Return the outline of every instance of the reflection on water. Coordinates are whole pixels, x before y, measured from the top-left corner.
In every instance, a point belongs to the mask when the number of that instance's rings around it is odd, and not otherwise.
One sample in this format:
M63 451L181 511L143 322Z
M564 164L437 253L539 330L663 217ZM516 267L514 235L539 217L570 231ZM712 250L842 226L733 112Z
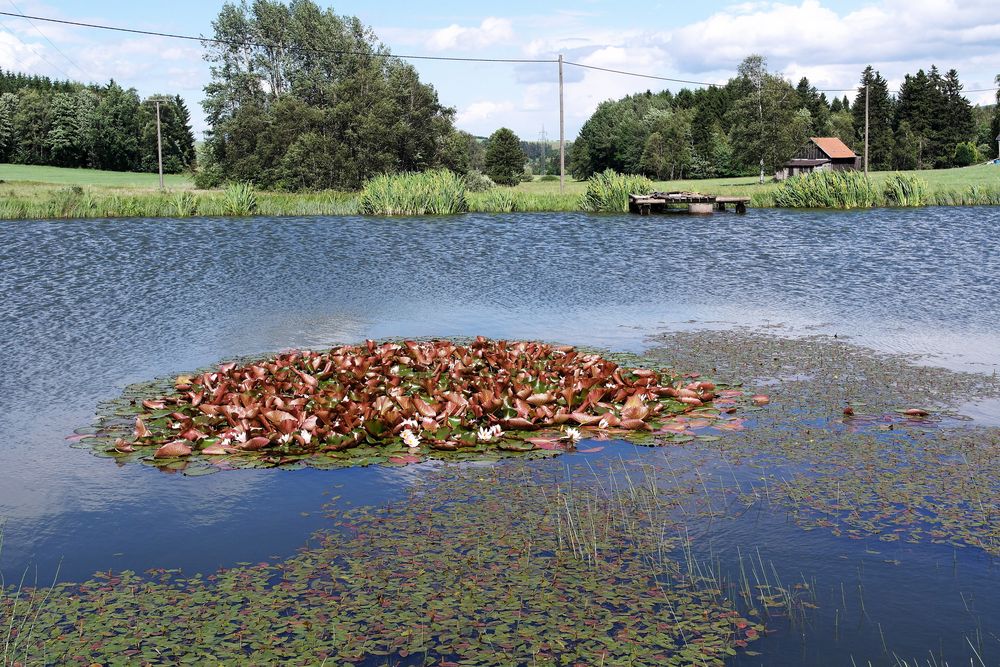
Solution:
M993 369L1000 359L1000 335L995 326L1000 307L1000 211L983 208L838 213L765 211L697 218L543 214L395 220L348 218L219 220L138 220L5 223L0 254L0 296L4 368L0 381L0 515L8 519L2 562L6 569L34 557L45 563L65 555L68 578L101 567L168 565L200 570L292 551L316 524L318 508L338 473L247 471L190 480L136 467L121 468L68 447L64 439L74 428L90 423L98 402L115 396L127 384L211 364L221 358L370 337L461 336L528 337L638 351L649 333L669 329L763 325L780 334L833 333L892 351L938 355L933 362ZM386 502L407 484L397 471L351 471L343 493L358 502Z

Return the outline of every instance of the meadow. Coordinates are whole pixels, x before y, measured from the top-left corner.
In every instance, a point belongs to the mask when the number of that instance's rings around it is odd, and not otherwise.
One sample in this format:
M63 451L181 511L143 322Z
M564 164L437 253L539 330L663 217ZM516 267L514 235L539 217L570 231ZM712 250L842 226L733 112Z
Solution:
M188 175L165 175L166 190L159 191L157 174L135 173L6 164L0 166L0 219L34 219L266 215L273 216L313 215L342 215L376 211L363 203L361 193L327 191L299 193L253 191L233 186L223 190L197 190ZM561 189L559 181L536 178L512 188L496 188L483 192L467 192L462 208L474 212L552 212L591 209L583 203L588 182L567 179ZM900 172L920 179L925 186L921 205L994 205L1000 201L1000 167L989 164L954 169ZM709 194L751 197L751 206L771 208L780 204L774 196L782 184L769 180L762 184L753 176L714 179L662 181L651 184L656 191L695 191ZM898 172L872 172L872 186L880 190ZM431 205L426 211L443 210Z

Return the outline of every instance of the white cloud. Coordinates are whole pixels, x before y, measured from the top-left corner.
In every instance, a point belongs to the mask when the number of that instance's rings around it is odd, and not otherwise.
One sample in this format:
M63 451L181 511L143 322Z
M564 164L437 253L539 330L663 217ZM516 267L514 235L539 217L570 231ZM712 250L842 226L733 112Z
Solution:
M468 127L476 127L484 121L494 122L512 113L515 109L514 104L508 101L499 101L481 100L472 103L459 110L456 116L456 122L459 126Z
M502 18L486 17L478 27L465 27L455 24L433 32L426 43L427 48L434 51L479 49L483 47L514 39L514 33L511 20Z

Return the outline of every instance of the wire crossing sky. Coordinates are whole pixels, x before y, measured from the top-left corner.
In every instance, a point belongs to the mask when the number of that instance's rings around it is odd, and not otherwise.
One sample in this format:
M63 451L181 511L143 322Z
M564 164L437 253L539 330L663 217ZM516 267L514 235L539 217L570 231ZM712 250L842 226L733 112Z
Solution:
M412 61L423 79L437 87L442 103L456 107L458 127L485 136L503 124L527 139L558 126L557 58L565 57L567 135L571 139L600 102L630 93L725 84L748 53L762 53L770 67L795 83L803 76L827 94L853 98L863 68L870 63L897 89L905 74L936 65L942 70L957 69L969 100L981 104L993 103L1000 60L1000 18L989 1L961 0L945 3L920 0L774 2L733 4L710 2L693 7L620 1L549 2L544 9L523 0L503 4L503 14L490 13L457 1L446 0L418 13L400 0L368 4L358 0L332 5L337 14L356 15L371 27L394 56ZM111 78L144 94L179 93L189 101L196 133L206 129L199 105L210 77L201 42L215 34L211 24L223 3L176 0L166 12L162 4L113 1L80 4L66 0L0 0L0 68L101 83Z

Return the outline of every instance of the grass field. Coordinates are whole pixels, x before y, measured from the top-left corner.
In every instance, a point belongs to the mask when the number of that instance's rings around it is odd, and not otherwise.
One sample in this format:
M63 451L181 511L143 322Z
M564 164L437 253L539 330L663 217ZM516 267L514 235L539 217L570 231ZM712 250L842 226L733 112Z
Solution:
M97 170L28 165L0 164L0 180L8 182L28 182L61 185L98 186L118 188L159 188L159 174L104 171ZM189 176L181 174L164 174L164 186L170 189L189 189L195 187Z
M963 168L901 172L915 175L927 182L930 190L961 190L973 186L1000 187L1000 165L976 165ZM692 191L707 194L741 196L751 196L773 190L778 184L768 179L762 186L756 176L695 180L656 181L655 186L658 191ZM528 193L539 194L559 194L559 181L535 181L520 184L517 189ZM565 184L566 195L582 196L586 188L586 182L577 181L567 178ZM871 172L872 179L878 184L894 172Z
M221 190L196 190L190 178L183 175L165 176L166 192L158 191L158 175L37 166L0 164L0 219L98 218L109 217L178 217L236 215L245 208ZM927 183L927 203L943 205L995 205L1000 199L1000 166L979 165L965 168L911 172ZM586 183L567 179L564 193L560 194L558 181L534 181L521 184L507 193L469 193L469 208L474 211L579 211ZM314 193L255 193L253 213L259 215L341 215L357 213L358 194L329 191ZM686 180L654 183L655 189L661 191L685 190L720 195L749 196L755 206L774 206L773 193L778 184L770 181L760 185L755 176L722 179ZM879 185L893 172L873 172L873 180ZM503 208L507 198L515 203L513 208Z

